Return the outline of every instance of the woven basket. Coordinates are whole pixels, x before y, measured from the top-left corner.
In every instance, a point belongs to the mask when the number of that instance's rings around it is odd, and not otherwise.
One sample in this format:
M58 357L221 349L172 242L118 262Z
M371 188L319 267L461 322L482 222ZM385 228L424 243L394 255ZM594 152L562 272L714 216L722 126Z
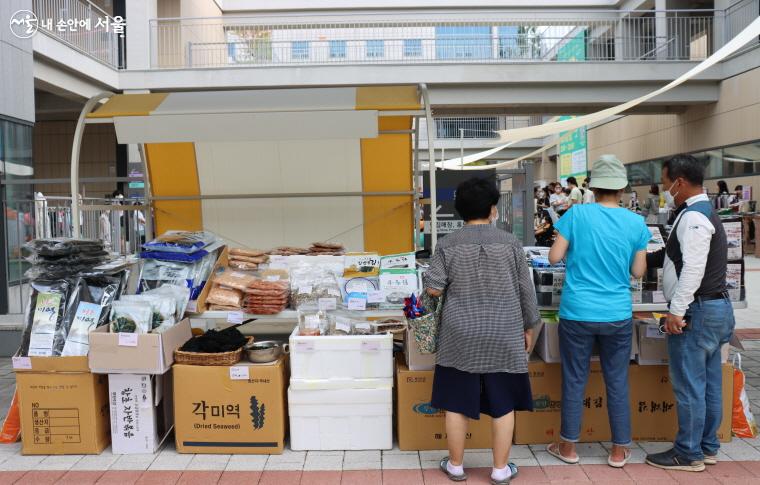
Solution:
M218 353L203 353L182 351L178 349L174 351L175 364L189 365L210 366L228 366L236 364L241 360L244 348L242 347L233 351ZM253 337L248 337L247 345L253 341Z

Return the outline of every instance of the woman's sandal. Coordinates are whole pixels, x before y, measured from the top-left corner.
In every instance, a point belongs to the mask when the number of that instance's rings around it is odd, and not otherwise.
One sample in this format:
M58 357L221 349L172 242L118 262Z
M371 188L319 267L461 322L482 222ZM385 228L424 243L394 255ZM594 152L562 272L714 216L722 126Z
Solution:
M569 458L562 455L559 449L559 443L552 443L546 446L546 450L550 455L568 464L578 464L581 459L577 456L574 458Z
M626 465L629 460L631 456L631 450L627 449L626 449L624 453L624 458L621 462L616 462L612 460L612 456L611 454L608 458L608 464L610 467L617 468L622 468Z

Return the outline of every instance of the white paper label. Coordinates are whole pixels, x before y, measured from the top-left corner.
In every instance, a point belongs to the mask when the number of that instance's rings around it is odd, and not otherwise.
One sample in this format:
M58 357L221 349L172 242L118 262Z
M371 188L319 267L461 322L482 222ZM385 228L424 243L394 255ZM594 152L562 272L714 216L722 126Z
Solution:
M341 295L340 290L339 290L335 288L328 288L327 292L328 294L333 296L340 297Z
M229 312L227 318L227 322L229 323L236 324L240 324L243 322L244 316L243 312Z
M12 368L17 369L32 370L32 366L30 357L12 357Z
M366 310L367 299L353 297L348 299L348 309L351 310L363 311Z
M313 352L314 350L314 342L306 342L302 341L300 342L296 342L295 346L295 350L298 352Z
M656 291L654 292L653 293L653 303L666 303L666 299L663 291Z
M249 380L249 366L233 366L229 368L230 380Z
M191 301L189 301L187 307L186 311L192 313L196 313L197 311L197 301L195 300Z
M335 310L337 307L337 300L334 298L320 298L318 301L318 306L320 311L324 311Z
M266 278L266 280L272 282L281 280L280 279L280 275L268 275Z
M337 331L341 331L346 333L350 333L351 331L351 324L350 319L348 319L344 317L338 317L336 320L335 328Z
M311 286L301 286L300 288L299 286L298 293L301 294L311 294L313 290L313 287Z
M136 347L138 344L138 333L127 333L119 332L118 335L118 346L132 347Z
M32 333L30 338L29 351L29 356L52 356L52 349L55 335L51 333L48 334Z
M380 349L380 343L378 342L366 342L366 341L361 343L361 351L364 352L378 352Z
M367 302L370 303L380 303L384 302L384 295L382 291L380 290L372 290L367 292Z
M649 338L664 339L666 338L665 334L660 333L659 328L658 326L647 326L646 333L646 337Z

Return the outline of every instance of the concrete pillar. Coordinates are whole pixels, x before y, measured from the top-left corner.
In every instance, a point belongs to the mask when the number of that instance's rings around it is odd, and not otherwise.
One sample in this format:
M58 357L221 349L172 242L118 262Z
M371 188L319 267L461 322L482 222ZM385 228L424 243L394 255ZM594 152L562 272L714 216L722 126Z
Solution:
M625 18L620 20L619 20L616 26L615 39L615 60L619 61L630 60L633 56L633 46L631 42L631 20Z
M667 45L669 35L668 30L668 22L666 10L667 10L668 4L667 0L655 0L655 41L656 55L657 59L667 59L670 48Z
M155 33L151 32L150 20L157 18L157 0L144 0L142 1L129 1L125 2L127 31L126 37L127 53L127 67L131 70L141 70L150 69L151 65L151 39Z

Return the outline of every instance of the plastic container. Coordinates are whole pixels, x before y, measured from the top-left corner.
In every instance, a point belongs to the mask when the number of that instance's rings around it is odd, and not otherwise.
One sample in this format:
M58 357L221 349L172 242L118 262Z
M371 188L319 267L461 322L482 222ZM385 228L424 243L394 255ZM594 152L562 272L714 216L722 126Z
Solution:
M383 450L392 448L392 389L390 384L382 388L365 389L297 390L291 385L288 391L288 400L290 423L290 446L292 450Z

